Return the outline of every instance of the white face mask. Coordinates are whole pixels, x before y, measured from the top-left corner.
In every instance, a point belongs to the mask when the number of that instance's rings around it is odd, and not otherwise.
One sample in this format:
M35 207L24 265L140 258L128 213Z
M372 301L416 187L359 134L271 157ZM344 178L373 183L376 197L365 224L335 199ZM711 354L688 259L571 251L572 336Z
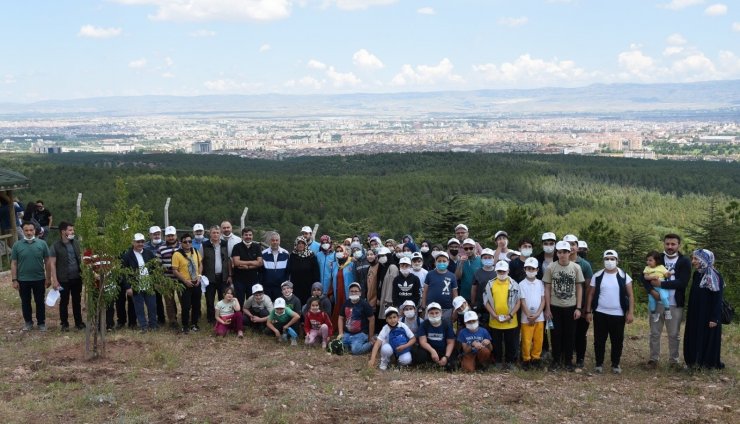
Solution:
M428 317L429 322L434 325L441 323L442 319L442 317L440 316L438 317Z
M399 259L403 258L405 255L403 254L405 253L400 252L396 253L396 257Z
M75 236L76 235L72 234L67 236L67 240L71 240L70 241L74 240Z
M508 274L497 274L497 279L501 281L504 281L508 278Z
M363 254L362 255L362 251L357 251L352 255L357 259L361 259Z
M400 273L405 277L407 277L409 275L410 271L410 269L406 268L402 268L401 270L400 268Z
M33 235L29 237L28 237L24 235L24 240L28 241L26 242L31 242L35 239L35 235Z
M360 295L350 295L349 298L352 302L356 302L359 301L360 297Z
M244 242L244 244L248 247L250 247L252 243L251 241L249 242Z
M537 272L535 271L527 271L526 274L527 278L533 279L536 278Z
M381 256L378 260L378 261L380 264L384 264L387 263L388 259L387 256Z
M330 246L328 243L323 243L322 245L321 243L321 248L324 250L328 250Z
M194 236L194 238L195 240L200 242L204 240L205 237L202 235L198 235Z
M466 328L471 331L475 331L478 329L479 325L476 321L475 323L468 323L466 324Z
M550 254L554 252L555 248L554 246L543 246L543 251L548 254Z
M344 259L345 255L343 252L336 252L336 259L340 260L343 259Z
M616 267L617 269L617 261L615 260L604 260L604 267L608 270L614 270Z
M420 271L422 267L422 265L420 264L412 264L412 269L415 271Z
M416 312L413 310L407 310L403 312L405 317L410 319L415 317L416 316Z
M162 239L160 238L155 238L151 240L151 243L154 245L158 245L162 243Z
M422 253L426 253L429 252L429 247L424 246L420 248L420 250Z
M530 248L522 248L520 252L522 256L528 257L531 256L532 252L532 249Z

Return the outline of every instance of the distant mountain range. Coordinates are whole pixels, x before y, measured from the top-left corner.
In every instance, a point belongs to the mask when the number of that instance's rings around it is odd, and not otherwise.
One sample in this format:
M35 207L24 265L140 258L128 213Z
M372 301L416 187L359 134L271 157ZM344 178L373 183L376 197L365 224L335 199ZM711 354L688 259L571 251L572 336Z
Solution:
M577 88L508 89L494 90L423 92L374 94L308 95L214 95L189 97L165 96L106 97L70 100L51 100L32 103L0 103L0 115L7 119L32 116L59 117L82 116L143 116L148 115L244 117L262 119L360 117L391 118L408 117L474 117L572 115L610 115L655 114L661 112L681 113L703 111L716 111L723 114L740 115L740 80L728 80L677 84L598 84Z

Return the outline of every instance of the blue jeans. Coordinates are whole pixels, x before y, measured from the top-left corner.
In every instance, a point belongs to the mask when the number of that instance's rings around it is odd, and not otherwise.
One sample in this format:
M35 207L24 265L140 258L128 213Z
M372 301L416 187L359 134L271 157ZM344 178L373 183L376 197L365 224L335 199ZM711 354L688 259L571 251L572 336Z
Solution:
M26 324L33 324L32 316L33 312L31 301L32 297L35 303L37 323L39 325L45 324L45 280L40 280L38 281L19 281L19 294L21 299L22 313L24 320Z
M156 297L154 294L150 295L143 292L138 292L133 295L134 308L136 313L137 321L141 329L154 329L158 328L157 313ZM146 314L144 309L146 306Z
M372 348L373 344L369 342L367 334L360 332L355 334L344 333L342 341L344 345L349 345L351 353L354 355L359 355L368 353Z

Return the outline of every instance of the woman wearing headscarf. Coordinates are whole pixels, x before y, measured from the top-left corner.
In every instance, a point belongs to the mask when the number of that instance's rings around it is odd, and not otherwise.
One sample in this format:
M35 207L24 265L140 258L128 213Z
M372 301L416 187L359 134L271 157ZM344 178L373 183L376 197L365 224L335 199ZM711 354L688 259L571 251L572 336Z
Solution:
M298 297L302 304L305 304L311 295L311 288L314 283L320 281L319 268L318 263L313 253L308 247L308 242L303 236L299 236L295 239L294 248L290 255L288 263L288 270L289 280L294 284L294 295Z
M698 367L723 369L724 365L720 359L721 345L721 313L724 283L721 276L714 267L715 258L713 253L706 249L698 249L693 252L692 263L695 269L689 295L684 338L684 359L688 367Z
M334 267L336 265L335 258L335 254L330 236L326 235L322 235L320 238L320 249L315 255L319 270L320 281L322 284L322 292L327 294L330 285Z
M435 268L435 259L432 254L433 250L432 243L428 239L421 242L420 249L419 249L422 255L423 261L423 268L429 271ZM439 245L438 250L442 249Z
M405 235L404 235L402 239L402 243L404 247L408 247L412 253L417 252L418 248L414 241L413 237L409 234Z
M333 300L334 306L331 317L334 328L338 328L338 319L340 311L345 302L349 297L349 286L356 281L354 269L354 261L351 260L349 249L343 245L338 245L335 249L335 264L333 268L332 275L331 284L327 293L328 297Z

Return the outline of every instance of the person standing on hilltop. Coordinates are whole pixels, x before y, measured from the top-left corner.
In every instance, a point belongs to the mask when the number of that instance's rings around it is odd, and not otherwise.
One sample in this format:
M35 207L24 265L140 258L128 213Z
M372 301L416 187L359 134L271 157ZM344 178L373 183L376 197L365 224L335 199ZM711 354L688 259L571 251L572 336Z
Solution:
M48 234L53 221L53 217L50 211L46 209L43 200L37 200L35 204L35 209L33 213L33 217L39 224L43 230L42 234L38 237L44 240L48 237Z
M174 226L169 226L165 228L165 242L158 247L157 252L157 256L163 268L165 276L173 280L177 280L172 269L172 257L175 251L181 248L177 238L176 230ZM170 327L177 328L179 325L177 321L177 308L173 292L168 293L162 293L167 313L167 317Z
M242 229L242 242L235 245L231 254L231 258L233 266L233 282L236 298L240 305L244 305L246 294L252 291L252 286L259 283L259 272L263 266L263 261L262 252L259 243L253 241L253 230L248 227ZM222 232L224 227L222 224ZM279 296L279 289L277 295Z
M272 299L277 299L281 294L281 284L288 279L289 275L288 268L290 253L285 249L280 246L281 238L279 232L273 231L268 233L269 247L261 251L261 255L263 263L263 267L261 270L261 280L266 294Z
M460 223L455 228L455 238L460 241L463 241L470 238L469 231L468 227L464 224ZM475 245L475 252L476 256L480 256L482 252L482 246L476 242ZM455 270L450 270L453 271Z
M19 291L23 316L25 322L23 330L28 331L33 329L31 297L33 296L36 308L37 325L40 331L46 331L44 296L45 289L50 286L55 277L51 271L48 245L35 237L36 226L29 222L24 222L23 227L24 239L13 245L11 256L11 276L13 288Z
M580 318L576 321L575 346L576 360L576 368L584 368L585 354L587 347L587 333L590 325L583 313ZM593 271L590 263L582 257L578 255L578 240L575 235L569 234L564 237L564 241L567 241L571 247L570 261L578 264L581 268L585 281L590 282L593 275ZM581 305L587 306L586 299L587 290L582 290L582 298Z
M68 331L69 327L68 314L68 307L71 296L72 302L73 315L76 329L84 329L85 325L82 318L81 305L82 282L81 275L81 250L79 241L75 239L74 227L71 223L61 222L59 226L60 240L54 243L50 249L50 255L53 259L50 262L52 273L56 278L54 289L62 288L59 311L61 326L61 331Z

